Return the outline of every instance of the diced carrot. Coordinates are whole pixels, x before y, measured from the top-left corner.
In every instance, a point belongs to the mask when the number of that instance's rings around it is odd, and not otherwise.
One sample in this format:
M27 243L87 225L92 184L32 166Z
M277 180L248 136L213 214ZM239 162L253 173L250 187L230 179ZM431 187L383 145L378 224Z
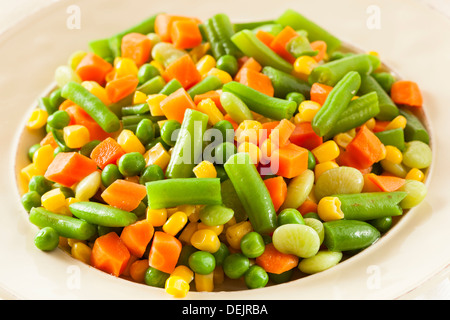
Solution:
M299 175L308 168L308 150L304 148L298 146L292 143L291 143L272 151L271 157L271 168L277 171L276 174L289 179L295 177Z
M68 99L64 100L61 104L60 103L59 110L65 111L68 108L76 104L72 101Z
M214 90L201 94L197 95L194 97L194 101L195 105L198 105L199 102L205 99L209 99L208 98L212 100L222 113L226 113L221 104L220 98L220 94L218 91Z
M190 20L196 23L201 23L200 19L194 18L174 15L164 14L158 14L158 16L156 17L154 29L155 29L155 33L159 35L162 42L170 42L172 41L171 36L172 27L174 22L179 21Z
M267 46L270 47L270 45L274 39L275 37L275 36L268 32L263 30L258 30L256 34L256 37Z
M299 261L298 257L292 254L288 254L282 253L277 250L272 243L268 243L265 247L264 253L255 259L256 264L260 266L267 272L276 274L280 274L284 272L288 271L298 266Z
M286 26L273 40L270 45L270 48L276 53L283 58L289 62L293 64L296 60L294 56L286 49L287 44L293 39L299 36L297 32L291 27L290 26Z
M156 231L154 234L149 254L149 265L154 268L160 271L168 273L172 273L175 268L179 258L181 251L182 245L180 241L175 237L171 235L161 231Z
M82 81L95 81L103 86L106 81L106 75L114 68L111 64L92 52L88 52L80 62L77 67L75 71Z
M344 155L344 161L348 161L352 162L354 167L361 169L367 168L378 162L381 157L383 146L381 142L375 134L367 128L364 124L357 133L355 137L348 145L346 149L343 153Z
M244 68L240 73L240 78L239 82L247 86L267 95L273 97L274 93L274 89L270 78L262 73L249 68Z
M308 213L313 212L317 213L317 209L318 205L313 201L308 199L306 199L302 205L298 208L298 211L303 215L304 215Z
M122 42L121 47L122 57L131 59L135 62L138 67L149 61L151 54L152 44L150 39L145 35L138 33L129 33L122 38Z
M237 130L239 126L239 124L233 120L229 114L225 114L224 116L224 120L225 120L229 121L232 125L235 131L236 130Z
M287 192L287 185L283 177L279 176L277 177L271 178L264 180L264 182L268 190L274 206L275 210L278 211L281 206L284 202L286 198Z
M236 75L234 80L238 82L240 82L240 80L241 74L244 70L249 69L253 70L257 72L261 72L262 68L261 64L256 61L253 57L251 57L245 60L245 61L239 69L238 73Z
M167 66L163 74L164 79L168 82L174 79L176 79L182 84L183 88L188 89L201 80L201 75L192 59L189 54L184 55Z
M289 142L290 137L294 131L296 127L292 122L286 119L282 119L276 127L272 130L270 135L269 137L273 143L274 143L279 146L284 146L288 144Z
M95 162L89 158L82 155L80 153L74 152L64 153L62 152L57 154L49 166L44 176L49 180L60 184L64 186L71 187L76 183L80 181L87 176L97 170L97 166Z
M380 132L385 130L386 128L390 123L390 121L384 121L376 120L375 125L372 131L375 132Z
M147 193L144 185L128 181L127 180L117 179L107 188L102 192L101 196L104 201L110 205L117 208L127 211L132 211L138 207L140 203L145 197Z
M274 129L278 126L280 122L278 121L272 121L268 122L262 123L262 128L263 132L260 132L259 135L259 145L263 145L261 144L269 137L273 130Z
M47 145L51 145L55 150L58 146L58 145L55 140L52 132L48 132L45 137L40 141L40 145L42 146Z
M99 143L92 151L90 156L92 160L94 160L98 167L103 170L108 164L114 164L118 161L121 156L125 154L125 152L115 139L109 137Z
M202 43L202 35L199 28L197 23L191 20L180 20L174 22L172 26L171 32L171 36L172 42L176 48L181 49L188 49L196 47Z
M148 245L153 237L154 231L153 227L146 219L135 222L134 224L124 227L120 236L120 238L131 254L139 258L141 258L144 254Z
M176 91L161 101L160 106L161 109L168 120L172 120L172 119L176 120L181 123L183 122L185 111L188 109L195 109L196 105L191 97L184 88L181 88Z
M393 192L397 190L402 187L405 183L405 179L399 177L391 176L381 176L371 173L370 173L366 175L367 179L371 181L375 186L379 188L380 191L385 192Z
M123 273L130 258L130 254L127 248L123 243L118 235L114 231L97 238L94 243L91 254L91 265L98 269L118 277Z
M322 61L325 57L327 50L327 45L325 41L318 40L318 41L311 42L311 47L314 51L316 50L320 52L315 56L313 58L318 62Z
M128 75L108 82L105 88L108 97L113 104L119 101L132 94L136 89L139 83L139 81L137 77L133 75Z
M333 87L318 83L314 83L311 88L310 95L311 96L311 100L316 102L322 105L324 104L329 94L333 88Z
M412 107L422 107L423 103L423 99L421 91L417 83L410 81L397 81L392 85L391 90L391 97L394 103L400 105L404 105Z
M310 122L302 122L295 125L295 128L293 132L290 137L290 141L295 144L299 146L307 149L312 150L317 147L323 143L323 138L317 135L314 131Z
M79 106L75 104L71 104L73 105L68 106L65 110L71 118L70 124L82 125L86 127L89 131L91 140L104 140L112 135L103 130L99 124L86 112Z

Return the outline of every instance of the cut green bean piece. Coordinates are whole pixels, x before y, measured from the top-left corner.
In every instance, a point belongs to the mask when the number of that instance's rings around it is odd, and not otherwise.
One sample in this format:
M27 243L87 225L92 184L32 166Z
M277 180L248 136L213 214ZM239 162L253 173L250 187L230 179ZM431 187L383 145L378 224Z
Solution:
M232 93L228 92L223 92L220 96L221 105L227 113L232 119L238 123L240 123L245 120L253 120L253 115L248 107L239 97Z
M213 75L209 75L188 90L188 94L194 99L195 96L201 94L211 91L220 89L222 86L222 82L218 77Z
M173 93L179 89L183 87L181 83L176 79L173 79L167 83L161 90L159 93L162 94L167 95L167 96Z
M231 39L234 34L234 30L233 26L230 21L229 17L225 13L220 13L213 16L205 22L204 26L205 28L205 34L211 46L211 50L214 57L218 60L221 56L226 55L239 56L240 54L239 50L236 46Z
M98 39L100 40L96 40L89 42L89 47L92 52L102 58L106 60L107 59L114 59L114 53L111 49L109 42L109 39Z
M303 95L307 99L309 99L311 87L309 83L294 76L285 72L276 69L272 67L265 67L262 69L262 73L269 77L273 86L274 90L274 96L280 98L285 99L289 93L299 93Z
M283 29L284 28L282 25L274 23L270 23L266 24L260 25L255 28L251 29L252 28L248 28L246 29L250 29L256 34L261 30L269 33L273 35L274 36L278 35Z
M401 109L399 113L406 118L407 122L406 126L404 129L405 142L406 140L407 142L416 140L421 141L427 144L431 141L427 130L420 120L412 113L408 111Z
M238 32L242 30L249 29L251 30L265 25L273 24L274 22L274 20L264 20L260 21L247 22L239 23L234 23L233 26L235 32Z
M394 84L396 80L394 76L391 73L387 72L381 72L377 73L372 73L371 75L380 85L386 92L386 93L390 94L391 88L393 84Z
M150 113L149 106L147 103L143 103L138 105L123 107L122 110L122 116L142 115Z
M354 220L337 220L323 223L325 232L324 245L331 251L337 252L364 249L368 247L380 238L380 232L374 227L367 222Z
M231 180L227 179L221 183L221 192L223 204L225 206L232 209L234 212L234 216L237 222L245 221L248 217L244 207L238 196Z
M124 227L132 224L137 221L137 217L134 213L126 211L106 205L100 203L92 202L77 202L70 204L69 209L73 215L78 218L93 224L108 227Z
M402 152L405 148L404 130L400 128L396 128L396 129L387 130L379 132L374 133L384 145L389 145L393 146L397 148Z
M156 76L138 87L136 90L148 95L159 93L164 87L166 83L162 76Z
M320 52L317 50L313 50L307 37L302 35L298 35L300 36L294 38L290 41L288 43L286 47L287 50L296 58L300 57L301 56L315 56Z

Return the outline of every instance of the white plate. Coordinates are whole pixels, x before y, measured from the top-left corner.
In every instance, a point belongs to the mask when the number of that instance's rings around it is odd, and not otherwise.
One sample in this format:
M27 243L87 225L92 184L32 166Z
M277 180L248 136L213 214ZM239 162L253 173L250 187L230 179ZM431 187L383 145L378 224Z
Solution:
M161 290L115 278L72 259L60 250L45 254L34 247L33 239L37 229L28 222L26 213L21 206L16 183L16 154L18 150L17 163L20 167L27 162L24 153L30 142L18 145L23 126L36 101L52 81L55 68L66 63L68 57L74 50L87 49L88 40L106 37L130 26L154 13L162 11L205 18L215 13L226 12L233 21L272 20L288 8L296 9L331 31L343 40L366 50L378 50L383 61L406 78L418 82L423 92L432 131L434 163L429 178L429 194L422 204L408 213L395 228L373 246L356 256L325 272L277 286L249 291L206 293L191 292L187 298L194 299L394 299L409 297L419 288L438 275L447 275L450 258L450 231L450 208L448 186L450 180L448 132L450 92L447 81L450 68L450 22L444 17L413 1L403 0L379 0L374 7L372 0L358 0L276 1L254 1L230 0L225 3L202 0L191 0L188 5L182 0L160 1L94 1L60 1L28 17L0 36L1 57L0 62L0 132L2 151L0 163L5 172L0 191L1 214L0 251L1 260L0 293L4 298L35 299L171 299ZM81 17L81 29L70 29L67 24L74 9L80 8Z

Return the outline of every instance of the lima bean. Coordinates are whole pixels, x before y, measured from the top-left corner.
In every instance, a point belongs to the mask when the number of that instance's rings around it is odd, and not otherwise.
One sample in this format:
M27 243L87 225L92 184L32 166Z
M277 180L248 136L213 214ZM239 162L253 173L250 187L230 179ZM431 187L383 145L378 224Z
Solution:
M302 258L308 258L314 256L319 251L320 245L320 239L315 229L306 225L296 224L287 224L279 227L274 231L272 239L274 245L277 250L283 253L295 255Z
M308 274L312 274L324 271L338 264L341 260L343 256L342 252L336 251L337 252L329 251L319 251L315 256L308 258L304 259L299 263L298 267L301 272Z
M342 166L341 167L333 168L327 171L320 175L316 182L315 189L315 194L318 201L324 197L337 194L352 194L359 193L362 191L364 184L364 178L361 172L355 168Z

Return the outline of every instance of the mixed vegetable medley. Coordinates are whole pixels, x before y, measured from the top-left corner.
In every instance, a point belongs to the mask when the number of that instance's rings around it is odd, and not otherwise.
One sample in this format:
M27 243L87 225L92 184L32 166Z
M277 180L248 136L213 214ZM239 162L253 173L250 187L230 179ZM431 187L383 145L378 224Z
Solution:
M251 290L326 270L375 243L406 211L422 202L427 192L424 180L432 159L429 134L421 121L422 95L416 82L397 79L383 67L377 52L357 53L346 51L337 38L294 10L288 10L275 20L233 24L226 14L217 14L202 22L197 18L160 13L117 35L89 43L89 50L72 53L67 65L58 67L54 76L58 87L42 98L26 124L28 130L42 132L42 140L29 148L30 164L20 171L28 187L22 198L22 204L29 213L29 221L40 229L34 241L37 248L47 252L60 247L77 259L114 276L161 288L174 297L185 297L190 290L212 292L228 279L239 279Z

